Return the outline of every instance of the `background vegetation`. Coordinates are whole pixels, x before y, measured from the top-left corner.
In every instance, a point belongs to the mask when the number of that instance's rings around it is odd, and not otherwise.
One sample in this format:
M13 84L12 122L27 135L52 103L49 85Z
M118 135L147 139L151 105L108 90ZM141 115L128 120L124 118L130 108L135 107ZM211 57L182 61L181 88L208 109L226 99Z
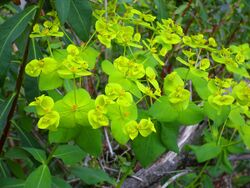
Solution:
M164 148L156 144L153 149L148 147L149 151L144 150L145 141L132 142L138 144L135 151L131 150L131 142L124 144L119 144L122 140L113 137L111 131L106 128L94 129L87 127L79 129L74 128L59 132L54 132L38 129L37 125L38 119L34 110L28 106L35 98L44 94L51 96L55 101L63 97L60 92L67 93L74 89L74 83L65 80L62 88L52 90L44 88L42 92L40 87L45 87L53 79L47 78L41 86L38 80L25 74L25 67L31 60L53 55L57 57L56 53L57 49L65 49L69 44L73 43L78 46L92 47L82 55L96 67L91 70L94 75L83 78L77 82L78 86L86 89L93 99L104 91L108 78L102 70L101 63L105 60L113 60L122 54L130 54L129 50L124 53L124 48L116 44L112 44L112 49L108 48L98 40L95 26L98 16L91 15L97 10L103 10L117 6L117 15L124 13L124 3L146 14L152 14L158 20L171 18L183 28L184 35L191 35L202 33L206 39L213 37L217 42L220 48L249 43L250 39L250 2L246 0L225 0L219 1L211 0L203 1L199 0L181 1L158 0L150 1L145 0L131 1L66 0L62 4L62 0L28 1L22 10L19 5L19 1L0 1L0 128L1 135L0 144L0 187L110 187L126 185L127 178L131 178L139 182L143 180L135 173L142 169L149 167L164 153L170 150L178 152L177 140L179 129L168 129L166 137L168 147ZM179 152L180 159L176 161L175 170L166 172L155 182L151 182L145 186L153 187L158 185L176 187L246 187L250 182L249 162L250 154L246 142L250 145L247 132L242 143L242 136L230 127L224 127L224 123L229 115L225 113L226 118L218 125L217 129L210 129L209 122L217 122L213 119L202 121L202 128L192 139L194 146L186 147ZM156 68L159 82L162 88L164 77L181 65L175 58L181 54L183 48L174 44L172 49L168 51L162 59L164 66ZM45 15L53 10L57 11L60 22L56 31L54 35L35 38L29 38L36 23L42 24L46 20L51 20L51 15ZM213 147L203 147L216 133L219 138L219 142L227 142L227 138L235 138L234 146L227 153L205 158L211 153L215 152ZM215 69L211 74L231 78L237 81L245 80L248 82L249 77L235 73L227 74L224 65ZM142 27L139 31L142 36L152 37L154 33ZM241 114L245 125L247 124L248 118ZM75 132L80 132L80 136L74 136ZM143 112L140 112L140 119L144 117ZM197 96L197 104L202 100ZM192 95L198 95L194 90ZM133 53L137 51L132 47ZM248 48L245 54L249 54ZM249 65L249 59L245 62ZM200 117L197 122L201 122ZM234 121L239 122L239 118ZM65 34L60 37L61 33Z

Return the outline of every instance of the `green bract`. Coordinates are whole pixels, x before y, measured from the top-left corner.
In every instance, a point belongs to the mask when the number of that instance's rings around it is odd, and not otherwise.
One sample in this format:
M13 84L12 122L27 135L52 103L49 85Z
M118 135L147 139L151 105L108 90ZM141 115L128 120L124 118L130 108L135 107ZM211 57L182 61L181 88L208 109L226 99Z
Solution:
M234 95L236 99L239 104L244 105L250 106L250 89L249 84L244 81L241 81L240 83L233 88L233 95Z
M43 115L49 112L53 109L54 105L54 101L51 97L43 95L40 96L34 99L36 100L32 102L28 105L30 106L34 106L36 107L36 111L39 116Z
M152 122L150 118L148 119L141 119L137 127L140 134L144 137L146 137L150 134L152 133L150 132L156 132L156 130L153 123Z
M148 119L141 119L141 122L140 120L139 125L135 120L129 121L126 125L125 123L124 129L125 133L129 135L130 139L133 140L138 136L138 132L139 133L144 137L145 137L149 136L152 132L156 132L154 125L150 119L150 118Z
M125 123L124 129L126 134L128 134L131 140L135 139L138 135L138 131L137 126L138 128L138 123L134 120L131 121L126 124Z
M94 109L94 101L91 99L89 94L86 90L82 89L79 89L71 91L64 96L63 99L59 100L55 103L54 109L59 113L60 117L60 122L59 126L62 127L75 127L76 125L89 126L88 117L88 112L92 109Z
M100 112L96 110L90 110L88 113L88 118L89 122L94 129L99 128L102 126L108 126L109 124L109 120L105 115Z
M184 85L184 83L180 76L176 73L178 72L173 72L169 74L164 78L164 92L167 93L171 92L179 87L183 87Z
M46 113L44 116L39 119L38 124L38 128L43 129L48 129L54 131L56 131L59 124L60 115L59 114L57 111L53 111Z
M76 78L84 76L88 76L92 74L93 73L89 72L89 63L81 57L80 51L79 50L76 46L71 44L71 45L68 46L67 49L68 54L66 59L62 62L62 66L57 70L57 72L61 78L69 79Z
M34 77L38 77L41 73L45 74L49 74L56 70L58 68L58 64L56 60L52 58L48 57L47 57L40 60L35 59L29 62L26 66L25 71L29 76Z
M191 95L189 91L180 86L179 86L168 95L169 99L169 102L178 110L185 110L188 106L190 98L190 94Z

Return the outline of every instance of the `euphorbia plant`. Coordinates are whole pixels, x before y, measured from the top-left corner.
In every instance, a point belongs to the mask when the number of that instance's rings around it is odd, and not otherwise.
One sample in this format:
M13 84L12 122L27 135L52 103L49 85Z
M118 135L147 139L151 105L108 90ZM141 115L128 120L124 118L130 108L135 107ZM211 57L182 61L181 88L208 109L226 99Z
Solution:
M206 37L202 34L185 35L181 26L170 19L157 20L153 14L145 13L126 4L121 5L122 11L117 11L116 3L109 3L108 9L95 10L94 14L96 21L89 41L80 45L73 42L67 45L60 39L60 47L53 46L53 42L65 35L71 40L67 33L61 27L59 11L59 19L55 10L42 17L42 24L34 24L33 31L29 36L33 41L40 42L45 39L47 49L42 58L35 58L26 65L25 71L28 76L38 78L38 86L42 94L29 104L25 111L36 114L38 129L48 129L48 141L55 146L48 157L42 155L45 159L39 161L43 164L27 178L27 186L40 168L46 169L46 173L51 177L48 166L53 158L61 158L65 164L71 165L70 172L79 177L88 184L94 184L104 181L115 185L113 180L102 171L90 168L80 167L79 162L87 155L98 157L102 151L102 136L104 127L106 138L108 133L121 147L131 147L135 157L143 167L150 165L163 153L169 150L178 152L177 139L180 126L192 126L206 120L209 126L205 135L205 144L201 146L190 145L199 162L204 162L218 157L217 163L222 170L229 172L232 167L227 157L230 153L234 153L238 146L242 147L242 140L246 147L250 147L249 108L250 104L249 69L250 51L249 44L232 45L227 48L218 46L216 40L212 37ZM174 69L166 74L162 70L166 63L163 58L169 55L169 51L176 53ZM69 146L69 151L73 150L80 155L79 160L68 162L66 158L57 154ZM91 182L82 173L99 173L95 181ZM88 78L92 81L96 90L96 96L86 85ZM101 79L102 86L92 78L95 77ZM104 47L105 57L100 56L100 50ZM233 133L232 135L224 134L226 130ZM110 152L114 153L108 139ZM217 74L219 70L223 70L223 74ZM25 150L32 153L31 148ZM32 155L36 158L36 153ZM130 174L125 172L125 176Z

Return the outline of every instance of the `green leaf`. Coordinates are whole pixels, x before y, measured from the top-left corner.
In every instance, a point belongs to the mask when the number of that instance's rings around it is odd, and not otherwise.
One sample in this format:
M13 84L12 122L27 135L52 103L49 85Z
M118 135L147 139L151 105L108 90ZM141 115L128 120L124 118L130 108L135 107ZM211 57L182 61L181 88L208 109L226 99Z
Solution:
M81 52L80 55L84 61L85 60L87 63L88 61L89 69L93 69L95 67L96 61L97 56L98 58L99 52L97 50L91 47L88 47L84 49L85 50Z
M129 136L128 135L124 133L123 128L126 123L123 121L119 121L115 120L111 122L111 129L112 135L118 143L123 144L121 145L125 145L128 142L129 138Z
M103 171L99 169L90 168L84 167L75 167L71 169L72 174L73 174L78 177L84 182L87 184L92 185L99 183L106 182L110 183L111 184L115 184L114 178L113 180L108 174L107 174Z
M18 38L25 29L29 22L30 21L32 20L37 8L37 6L31 6L26 9L20 13L17 14L6 21L1 25L0 26L0 34L1 32L0 39L0 61L1 59L0 68L0 86L2 86L6 75L8 71L10 58L11 58L11 49L12 51L11 45L14 40Z
M59 127L57 131L49 131L49 142L52 143L66 143L72 140L74 140L74 139L79 133L80 128L79 127L67 128L61 128Z
M40 162L43 163L46 161L46 156L45 151L44 151L40 149L33 148L23 147L23 149L30 153L34 158L35 159Z
M78 147L79 146L73 145L61 145L57 147L53 155L53 157L62 159L65 164L72 165L81 161L86 155L87 154Z
M112 135L118 143L125 145L129 139L128 135L124 133L123 128L126 123L132 120L136 120L137 118L137 108L135 104L130 105L132 106L126 107L122 107L117 104L112 104L108 106L108 117L112 120L111 125L111 129Z
M8 171L7 170L7 166L4 160L2 159L0 159L0 173L1 177L6 177L10 176Z
M94 100L92 100L89 94L86 90L82 89L79 89L71 91L65 95L63 99L56 102L54 108L60 115L60 122L59 126L69 128L74 127L78 124L84 126L89 126L88 117L88 115L87 115L90 110L94 108Z
M155 59L151 53L146 53L143 51L136 51L134 54L135 58L135 62L138 63L140 63L144 65L144 67L149 67L153 68L157 66L158 65L158 61Z
M250 77L246 68L243 67L239 67L235 68L237 67L226 66L226 69L229 71L244 77L249 78Z
M153 133L146 137L138 136L132 143L132 148L135 154L136 159L139 160L143 167L145 167L152 163L153 162L166 150L164 146L162 144L160 140L157 135L158 134Z
M168 100L168 97L166 96L162 96L150 107L149 111L149 115L150 115L154 118L161 122L170 122L175 120L178 116L177 110L171 106L171 105Z
M138 115L137 112L137 106L134 104L133 104L128 107L122 107L115 103L116 104L112 104L108 105L108 116L113 122L113 120L118 121L125 122L125 123L131 120L136 120Z
M210 90L208 88L208 82L204 79L193 74L192 73L189 69L181 67L174 70L175 71L179 74L181 78L187 80L191 80L193 85L195 89L195 90L201 99L206 100L211 94Z
M210 188L214 188L213 181L213 180L210 176L206 175L204 175L202 179L202 181L203 187Z
M87 41L88 39L91 25L92 9L90 4L88 0L71 0L70 7L70 8L67 21L72 27L78 36L78 37L84 41Z
M219 126L223 124L228 117L228 115L230 112L230 107L228 106L222 106L221 108L221 112L219 112L210 105L209 102L205 102L204 105L204 114L210 119L214 121L214 125L215 125Z
M250 182L250 176L246 175L239 175L241 176L236 176L233 181L233 182L236 187L241 187L248 186Z
M1 127L0 128L0 133L4 127L3 127L6 123L8 114L11 108L12 103L16 95L14 92L8 99L4 99L6 100L1 104L0 109L1 113L0 114L0 123Z
M208 82L202 78L193 76L192 78L192 82L195 90L198 94L201 99L206 100L211 94L210 90L208 88Z
M223 151L221 155L220 155L222 166L223 164L223 169L228 173L232 173L233 171L233 167L229 159L228 153L224 150Z
M240 126L238 130L240 134L240 136L244 143L247 147L248 148L250 148L250 126L244 125L246 126Z
M33 101L35 97L40 96L40 92L38 86L38 79L36 78L31 77L25 74L24 77L23 85L25 93L25 96L28 101L29 102Z
M53 50L53 55L54 59L58 62L62 62L65 58L66 59L68 54L66 49L57 49Z
M27 154L28 153L24 150L18 147L12 147L14 148L9 148L9 149L5 154L4 156L7 158L12 159L28 159Z
M219 146L214 142L209 142L211 143L207 143L201 146L197 146L191 145L190 147L194 152L197 158L197 160L199 163L204 162L211 159L216 158L221 152L221 147Z
M57 73L58 72L53 72L49 74L41 74L39 78L39 88L41 91L46 90L50 90L55 89L61 86L62 86L63 82L63 78L62 80Z
M238 128L239 126L243 126L245 125L245 121L244 117L239 113L241 113L241 109L237 107L233 107L229 114L229 117L228 115L230 122L230 127L234 128Z
M30 174L26 180L24 188L50 188L51 186L51 175L49 169L47 165L41 165Z
M173 151L177 153L179 152L178 144L177 143L178 139L179 131L180 126L176 123L163 123L161 124L160 133L161 141L167 149Z
M157 8L157 16L158 20L160 20L166 18L167 18L168 14L167 15L167 10L168 6L166 4L164 0L154 0L155 4Z
M52 188L71 188L71 186L64 180L54 176L52 178Z
M11 160L7 159L6 161L9 169L15 177L22 179L26 179L25 178L24 170L20 163L15 160Z
M177 117L178 121L179 122L183 125L193 125L198 123L202 121L204 118L203 110L199 107L193 103L191 102L190 101L188 108L185 110L180 112L178 118Z
M102 150L102 134L100 130L101 129L92 129L92 127L81 127L81 129L78 136L75 140L76 144L80 146L84 151L96 157L100 155Z
M25 146L31 147L36 148L34 147L39 147L39 145L36 140L32 135L32 134L29 133L31 132L27 133L27 132L23 130L23 127L20 127L18 124L14 123L13 124L16 128L17 129L19 134L20 134L20 140L22 145Z
M107 74L108 75L110 75L114 72L116 72L116 70L111 62L107 60L103 60L105 61L102 61L101 65L103 72Z
M58 16L62 25L63 25L66 20L68 17L68 15L70 7L70 0L55 0L55 5Z
M49 96L55 100L53 101L61 100L63 97L63 93L62 93L58 90L49 90L47 91L48 95Z
M0 187L3 188L23 188L25 183L25 181L21 179L9 178L0 178Z

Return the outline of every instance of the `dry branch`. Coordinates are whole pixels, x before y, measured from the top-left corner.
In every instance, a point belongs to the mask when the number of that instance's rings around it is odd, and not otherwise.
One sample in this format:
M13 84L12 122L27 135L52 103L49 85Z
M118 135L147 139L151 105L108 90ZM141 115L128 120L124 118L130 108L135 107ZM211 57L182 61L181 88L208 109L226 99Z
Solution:
M166 153L152 165L146 169L142 169L135 173L134 175L139 178L143 180L144 181L137 181L139 180L133 178L129 178L125 180L122 186L122 188L138 188L149 187L153 184L157 182L171 171L177 168L177 167L183 159L183 149L182 151L184 145L192 143L200 134L207 122L205 120L202 124L191 126L184 127L181 131L180 136L178 141L178 145L180 150L179 154L172 152L168 152Z

